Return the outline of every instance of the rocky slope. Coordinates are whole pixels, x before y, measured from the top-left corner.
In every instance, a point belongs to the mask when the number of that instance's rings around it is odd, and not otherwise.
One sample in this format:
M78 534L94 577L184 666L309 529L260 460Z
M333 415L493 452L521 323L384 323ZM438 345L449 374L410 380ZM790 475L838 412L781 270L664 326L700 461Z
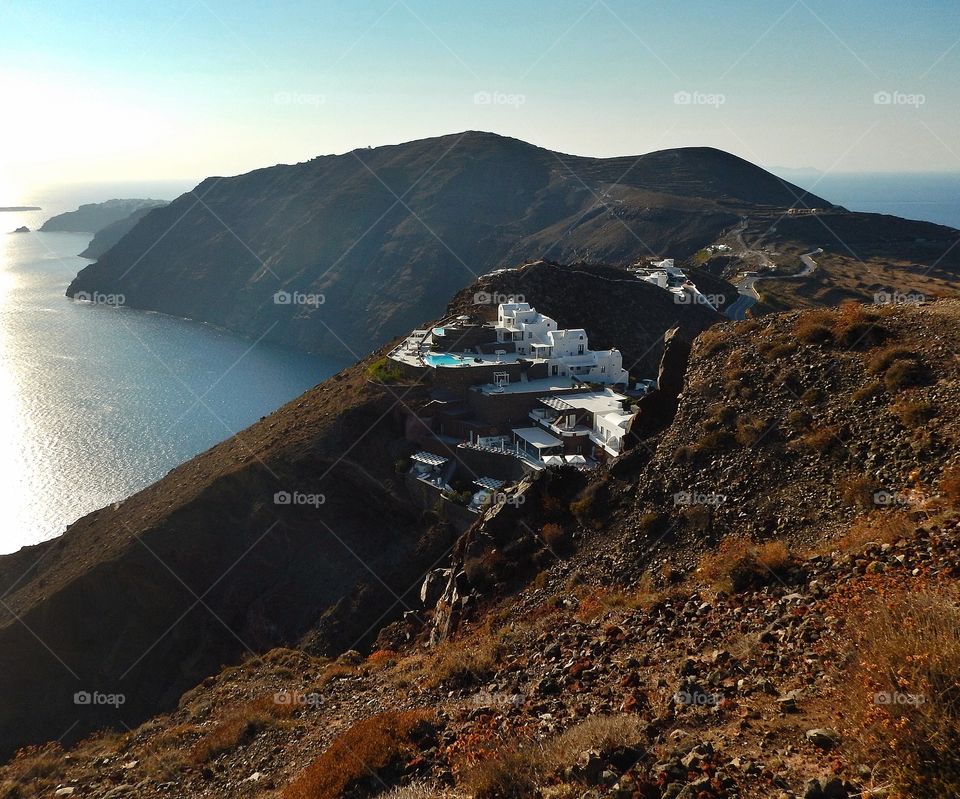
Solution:
M489 270L535 258L629 264L644 256L689 256L737 223L741 215L802 205L829 205L738 157L709 148L690 148L608 159L569 156L492 134L469 132L263 169L235 177L212 177L140 223L112 249L80 273L67 291L123 292L129 305L208 321L242 333L337 355L364 354L404 331L441 313L449 297ZM274 302L277 291L323 296L323 303Z
M441 580L429 580L403 620L384 627L373 648L328 660L300 650L277 649L230 667L184 694L177 709L128 732L95 736L66 751L55 744L24 752L0 772L0 783L10 797L60 796L323 797L616 797L626 799L840 798L930 799L955 795L958 787L956 688L960 667L960 475L958 366L942 344L960 333L960 301L926 306L810 313L714 327L697 338L676 421L588 482L576 472L549 472L517 488L527 500L499 505L456 542ZM826 396L792 392L770 370L796 370L804 380L823 379ZM779 421L770 444L738 425L766 412ZM755 381L729 361L737 352L752 367ZM839 423L838 442L810 434ZM834 500L830 492L850 474L857 478Z
M156 208L166 205L166 201L150 199L113 199L102 202L81 205L77 210L56 215L45 221L39 231L58 231L96 233L108 226L126 219L133 213L142 209Z
M371 642L384 622L401 615L419 589L419 577L453 544L452 529L431 513L424 514L407 494L394 463L414 450L404 437L404 415L430 401L429 385L371 383L378 355L344 371L229 440L170 472L165 478L123 502L88 515L71 526L63 537L0 559L0 750L47 738L72 737L105 724L133 724L161 708L172 706L187 687L247 653L273 646L303 644L315 652L334 653ZM657 365L651 357L667 329L676 326L689 339L721 318L704 306L675 305L670 294L608 267L567 267L541 262L485 279L473 293L525 290L534 303L566 325L589 327L597 346L617 344L634 372L643 376ZM126 696L124 706L74 704L76 691ZM276 504L277 491L317 498L314 504ZM478 314L496 310L489 303L473 307ZM612 290L621 298L615 309L608 306ZM459 313L460 297L449 310Z

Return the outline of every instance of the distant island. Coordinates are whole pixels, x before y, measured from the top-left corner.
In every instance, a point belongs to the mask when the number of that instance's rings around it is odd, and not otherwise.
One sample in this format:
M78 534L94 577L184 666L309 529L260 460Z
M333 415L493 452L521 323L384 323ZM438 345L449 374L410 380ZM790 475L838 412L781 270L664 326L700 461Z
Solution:
M16 212L29 211L42 210L42 208L37 206L11 206L7 207L0 207L0 212Z
M30 231L29 227L25 226L21 226L17 228L11 233L29 233Z
M94 234L144 208L153 208L166 205L166 201L153 199L111 199L104 202L81 205L77 210L56 215L45 221L39 230L43 232L57 231L64 232L82 232Z

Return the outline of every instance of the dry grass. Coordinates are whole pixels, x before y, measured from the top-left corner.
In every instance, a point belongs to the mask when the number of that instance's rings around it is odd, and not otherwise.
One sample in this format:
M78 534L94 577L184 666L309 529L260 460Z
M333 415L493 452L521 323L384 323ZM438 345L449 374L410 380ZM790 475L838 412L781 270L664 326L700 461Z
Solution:
M706 554L701 558L696 573L699 579L716 589L728 592L736 592L762 586L782 577L793 561L789 548L783 541L771 541L759 544L744 536L728 536L721 541L713 551Z
M938 592L879 597L865 606L857 631L856 652L858 659L842 687L844 706L851 709L855 723L854 733L859 754L870 763L879 758L876 769L896 787L893 795L907 799L936 799L960 795L960 677L960 610L954 597Z
M821 427L810 431L804 435L791 441L788 445L788 449L796 452L810 454L826 454L838 451L843 448L838 428L832 427Z
M606 716L597 716L589 717L552 740L546 747L544 760L557 771L575 763L577 758L582 752L593 749L605 756L618 749L638 746L645 741L645 725L640 717L632 715Z
M915 525L904 511L876 510L857 518L852 523L847 533L837 541L828 543L823 547L824 551L838 550L842 552L859 552L867 543L894 544L902 539L914 537Z
M248 702L224 717L191 748L190 759L194 764L202 764L251 741L262 731L278 724L282 719L290 717L296 709L295 704L278 702L270 695Z
M474 799L529 799L537 794L537 786L543 779L543 755L542 748L536 744L523 742L502 750L495 756L482 762L469 771L464 782L470 796Z
M358 722L336 738L324 752L283 790L282 799L336 799L349 795L369 795L395 781L408 761L419 752L422 742L433 733L435 721L431 711L384 712Z
M840 484L841 496L845 504L849 506L864 509L869 509L875 507L875 495L880 487L874 479L865 475L856 475L845 478Z
M939 482L939 493L950 506L956 509L960 508L960 465L946 468L942 473Z
M908 428L919 427L937 416L937 407L929 401L907 397L903 397L891 406L891 410L900 420L903 425Z
M483 681L493 673L503 655L505 640L508 634L505 629L494 631L483 629L470 636L443 642L436 647L426 662L422 680L427 687L462 687Z

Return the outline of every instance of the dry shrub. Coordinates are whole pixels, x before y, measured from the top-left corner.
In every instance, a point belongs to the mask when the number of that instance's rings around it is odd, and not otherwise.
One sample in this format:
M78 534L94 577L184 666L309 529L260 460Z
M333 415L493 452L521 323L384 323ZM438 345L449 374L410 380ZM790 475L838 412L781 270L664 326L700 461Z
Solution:
M291 716L297 707L291 702L278 702L271 694L246 703L229 713L198 741L191 750L190 759L194 764L202 764L251 741L261 732L275 725L282 719Z
M774 580L781 579L794 560L789 549L783 541L771 541L759 544L744 536L732 535L723 539L712 552L706 553L700 560L697 573L704 582L719 590L737 592L766 585Z
M847 301L842 304L836 313L834 323L831 329L832 335L837 345L847 349L868 348L877 346L889 338L889 331L879 323L879 316L874 312L868 311L865 306L854 301Z
M554 523L549 523L544 525L541 530L540 534L544 542L549 549L558 553L562 553L566 551L570 544L570 538L568 534L561 525Z
M768 433L772 433L772 427L768 424L767 420L756 417L738 419L735 435L737 443L742 446L753 447L766 437Z
M801 401L808 405L817 405L823 402L826 398L826 392L822 389L818 387L810 387L800 397Z
M508 574L509 564L502 554L497 549L492 549L479 556L467 560L464 564L464 570L469 581L473 586L482 591L487 589L497 582L503 579Z
M807 344L821 345L830 344L834 341L830 326L813 319L808 319L802 316L795 326L794 333L799 340Z
M546 748L544 761L557 771L574 764L581 753L588 750L598 750L603 757L619 749L637 747L645 741L645 725L639 717L631 715L607 716L598 715L591 716L567 730L549 742Z
M788 444L788 448L797 452L811 454L825 454L839 450L843 445L839 437L839 429L832 427L823 427L812 430L799 438L795 439Z
M59 744L49 743L43 745L26 747L18 751L15 756L3 769L3 781L0 786L5 792L0 795L12 799L23 795L21 790L28 787L38 795L48 790L52 795L52 790L58 783L65 768L64 753Z
M924 384L928 378L927 370L922 363L908 360L897 360L885 371L883 378L883 384L887 391L891 393Z
M869 763L882 753L876 769L895 786L893 795L905 799L937 799L960 795L960 665L960 612L955 597L932 592L909 594L904 592L894 597L876 598L864 607L860 623L855 625L857 662L842 687L844 706L852 709L857 747Z
M569 508L570 512L581 525L598 528L601 524L597 517L601 510L602 502L598 502L606 490L606 484L605 479L589 483L570 504Z
M881 397L884 393L883 385L877 380L863 386L855 391L852 396L853 400L859 404L866 404Z
M532 742L520 742L511 747L500 750L495 756L484 761L469 771L465 783L470 796L474 799L529 799L537 794L538 783L542 780L544 769L542 747Z
M937 414L937 407L932 403L925 400L902 397L890 408L905 427L910 428L918 427L934 418Z
M435 721L432 712L417 710L400 712L384 712L358 722L336 738L324 752L283 790L282 799L338 799L343 796L369 795L384 784L396 781L406 765L420 750L423 743L432 736L435 730Z
M696 338L695 342L699 349L702 356L707 357L711 357L728 345L730 339L730 335L728 331L716 328L712 328L700 333Z
M836 549L845 552L855 552L861 550L867 543L894 544L902 539L912 537L915 532L915 526L904 511L875 510L855 519L846 534L834 544L827 544L825 550Z
M939 492L950 505L952 508L960 508L960 466L952 466L944 470L941 475L939 482Z
M396 651L389 649L380 649L372 652L367 658L366 663L373 668L387 668L393 666L398 661L399 656Z
M845 504L851 507L857 507L866 509L875 507L875 494L879 490L879 486L873 478L864 475L848 477L841 481L840 487L842 498Z
M727 430L716 430L707 433L701 437L694 447L694 457L702 457L712 455L731 448L736 441L735 435L731 432Z
M922 363L922 357L919 353L902 346L895 345L876 352L867 363L867 371L871 374L878 376L884 374L889 367L895 362L901 360L912 361Z
M437 646L425 668L424 681L427 687L437 687L443 685L449 687L464 687L484 680L494 672L503 654L503 637L494 632L483 630L471 636L455 640L445 641Z

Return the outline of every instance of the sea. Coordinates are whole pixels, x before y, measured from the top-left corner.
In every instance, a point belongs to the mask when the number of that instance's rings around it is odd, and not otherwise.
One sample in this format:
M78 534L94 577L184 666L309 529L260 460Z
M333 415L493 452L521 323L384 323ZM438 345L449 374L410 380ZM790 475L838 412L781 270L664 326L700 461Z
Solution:
M193 456L226 439L339 370L347 362L244 339L205 324L127 308L73 302L63 295L69 282L89 261L78 256L91 236L71 233L6 233L24 225L34 231L49 217L82 204L121 197L172 199L193 186L189 180L42 187L14 196L0 196L0 206L37 205L43 210L0 213L0 505L5 523L0 526L0 555L59 535L69 524L86 513L129 496ZM892 214L960 227L960 172L937 174L790 174L782 177L852 210Z
M16 197L0 197L0 206L41 205L42 211L0 212L0 499L4 522L0 527L0 555L57 536L71 523L88 512L122 499L150 484L184 461L226 439L343 368L347 362L269 344L253 342L202 323L121 307L74 302L63 294L69 282L89 261L78 256L92 237L87 234L53 232L7 233L23 225L34 231L50 216L86 203L121 197L171 199L193 186L189 183L158 182L154 183L77 185L42 189Z

